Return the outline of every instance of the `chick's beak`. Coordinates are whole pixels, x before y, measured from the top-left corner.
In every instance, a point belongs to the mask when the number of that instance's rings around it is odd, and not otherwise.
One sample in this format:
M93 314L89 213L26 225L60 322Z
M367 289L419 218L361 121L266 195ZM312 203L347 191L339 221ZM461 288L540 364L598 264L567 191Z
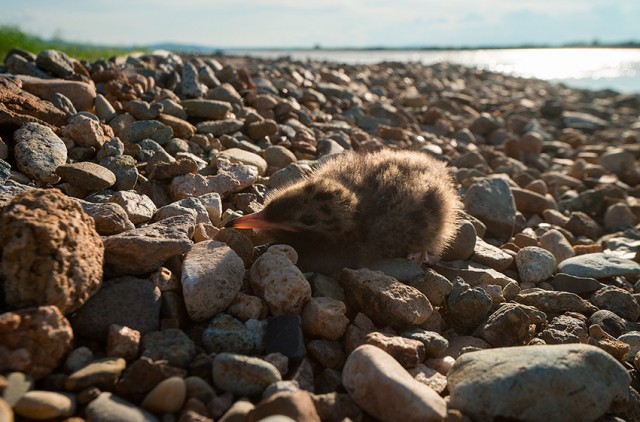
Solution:
M275 230L296 231L293 227L284 223L274 222L266 220L262 211L256 213L236 218L226 223L225 228L249 229L266 230Z

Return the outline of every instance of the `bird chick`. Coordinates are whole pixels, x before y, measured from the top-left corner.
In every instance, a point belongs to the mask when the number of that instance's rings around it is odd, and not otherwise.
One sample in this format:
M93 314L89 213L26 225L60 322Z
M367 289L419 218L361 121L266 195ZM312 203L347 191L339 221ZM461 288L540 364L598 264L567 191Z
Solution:
M266 231L270 240L293 246L299 255L298 265L303 270L330 274L343 268L362 268L382 259L426 254L439 255L451 241L457 231L459 202L455 188L445 164L425 154L417 152L385 150L368 154L348 153L327 160L311 176L271 193L267 199L264 209L259 212L232 220L226 227L249 228Z

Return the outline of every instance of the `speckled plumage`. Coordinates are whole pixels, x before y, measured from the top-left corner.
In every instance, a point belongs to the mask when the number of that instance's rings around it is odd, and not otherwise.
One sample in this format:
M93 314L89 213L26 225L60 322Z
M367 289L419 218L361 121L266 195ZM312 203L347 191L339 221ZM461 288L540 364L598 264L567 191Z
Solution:
M328 160L309 177L272 193L267 200L265 207L260 213L234 220L230 225L234 227L253 227L268 230L269 236L274 242L290 244L299 253L299 265L303 270L330 273L345 267L356 268L364 267L381 259L425 253L438 255L451 240L457 229L459 203L455 188L445 164L425 154L417 152L384 150L379 152L364 154L349 153Z

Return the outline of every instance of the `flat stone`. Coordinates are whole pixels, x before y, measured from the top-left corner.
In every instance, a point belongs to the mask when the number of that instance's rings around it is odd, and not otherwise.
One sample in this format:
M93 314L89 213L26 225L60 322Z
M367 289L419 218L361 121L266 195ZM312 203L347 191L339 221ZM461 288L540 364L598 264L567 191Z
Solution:
M36 58L36 65L41 68L49 72L55 76L64 78L73 75L74 69L72 59L66 54L64 52L52 49L48 49L40 52Z
M189 251L193 244L191 240L195 224L195 218L190 215L179 215L181 216L170 217L147 226L104 238L105 252L105 267L112 275L129 274L145 274L158 269L168 259L174 256L183 254ZM132 260L133 255L136 259Z
M50 128L37 123L28 123L16 131L13 136L15 144L14 155L18 169L24 174L37 182L44 183L56 183L59 179L55 172L58 167L65 164L67 159L67 150L64 143Z
M59 166L56 170L56 174L65 182L89 192L99 191L113 186L116 182L116 177L114 173L105 167L91 162L80 162L69 164Z
M589 277L599 279L620 276L635 276L640 275L640 264L630 260L603 253L593 253L573 257L565 260L558 267L558 271L564 273L580 277Z
M612 286L606 286L596 291L591 298L591 302L599 308L609 310L615 313L619 316L629 321L637 321L640 316L640 305L631 293L618 287Z
M546 313L555 314L561 314L568 311L580 313L586 315L590 315L598 310L595 306L573 293L558 291L549 291L537 288L523 290L516 296L515 301L526 305L532 306Z
M69 417L75 413L76 407L75 397L73 395L49 391L32 390L28 392L18 401L14 407L15 414L29 419L40 420Z
M578 277L563 273L557 273L551 282L551 285L557 290L559 290L574 293L579 295L591 293L603 287L603 285L595 279L590 277Z
M223 120L232 109L229 102L205 99L190 99L188 100L184 100L180 103L189 117L193 117L211 120Z
M67 113L59 109L48 101L43 100L28 92L22 90L22 84L19 80L15 80L11 78L0 77L0 124L18 127L30 123L35 123L46 126L61 127L65 125L68 117Z
M139 224L148 222L154 215L157 209L155 205L148 196L139 194L135 191L131 190L122 190L115 193L109 200L109 202L117 204L124 209L130 221L134 224Z
M394 420L439 421L443 420L446 414L446 403L434 390L417 381L392 357L387 353L373 345L363 345L354 350L348 358L343 370L343 385L353 400L363 409L377 419L389 421Z
M221 152L218 157L224 158L233 163L241 163L247 165L251 165L257 168L259 175L264 175L267 169L267 162L263 158L256 154L242 149L236 148L231 148Z
M124 370L126 366L126 361L121 358L105 358L90 363L82 368L72 373L65 381L65 390L76 392L91 387L97 387L101 389L113 389L121 374Z
M207 121L199 123L196 126L198 133L202 133L206 134L208 133L212 134L217 137L226 134L230 134L239 131L243 128L244 123L242 121L234 119L225 119L223 120Z
M70 99L77 111L90 111L93 107L97 93L94 84L77 81L58 79L44 79L30 76L20 75L15 76L22 81L23 89L31 93L44 100L51 101L56 94L61 94Z
M543 211L551 207L550 206L549 202L545 196L535 192L524 189L522 189L511 187L511 191L513 195L517 210L525 214L535 214L542 215Z
M168 126L156 120L146 120L144 121L135 121L125 127L123 131L119 135L124 142L137 143L143 140L148 139L155 140L158 144L163 145L169 142L173 136L173 130Z
M450 393L450 407L461 410L464 414L480 422L491 421L495 418L510 418L525 421L540 421L559 422L596 420L606 412L613 401L627 399L630 378L623 366L605 352L593 346L578 344L564 345L549 345L500 348L467 353L458 358L448 375L448 385Z
M512 256L495 246L489 244L477 237L475 244L475 248L473 254L470 259L474 261L492 268L498 271L502 271L510 267L514 260Z
M370 332L365 338L365 344L373 345L385 351L390 355L405 368L416 368L420 362L424 361L425 355L426 354L424 345L421 341L403 337L389 335L379 332Z

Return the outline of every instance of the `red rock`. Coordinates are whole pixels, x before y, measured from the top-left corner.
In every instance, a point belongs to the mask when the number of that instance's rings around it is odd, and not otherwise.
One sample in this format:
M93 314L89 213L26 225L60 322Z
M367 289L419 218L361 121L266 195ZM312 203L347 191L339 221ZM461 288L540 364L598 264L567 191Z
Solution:
M67 114L56 107L48 101L44 101L32 94L22 90L22 84L20 80L16 80L5 78L0 78L0 126L8 125L19 127L29 122L33 122L49 126L60 127L65 125L67 120Z
M32 375L35 379L40 379L51 373L72 348L73 332L70 324L57 307L53 306L44 306L36 308L28 308L13 312L7 312L0 315L0 372L19 371Z

